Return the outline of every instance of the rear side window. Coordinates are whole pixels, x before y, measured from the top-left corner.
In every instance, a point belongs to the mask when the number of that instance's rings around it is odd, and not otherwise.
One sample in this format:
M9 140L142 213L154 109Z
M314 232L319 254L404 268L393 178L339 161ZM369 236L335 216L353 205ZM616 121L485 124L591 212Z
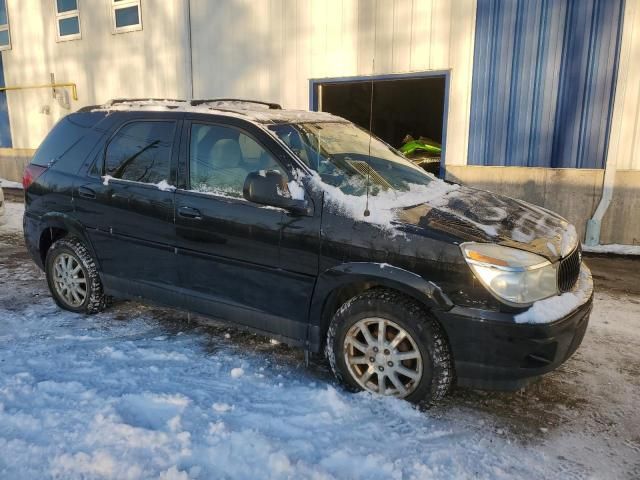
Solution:
M176 122L170 121L137 121L125 124L111 140L106 150L104 174L116 178L132 181L155 184L169 179L170 175L171 154L176 126Z
M61 163L74 162L74 159L64 155L87 134L91 131L92 127L105 117L103 113L79 113L66 116L58 122L43 141L32 159L31 163L35 165L46 167L54 163L58 168ZM81 158L76 160L81 161L85 159Z

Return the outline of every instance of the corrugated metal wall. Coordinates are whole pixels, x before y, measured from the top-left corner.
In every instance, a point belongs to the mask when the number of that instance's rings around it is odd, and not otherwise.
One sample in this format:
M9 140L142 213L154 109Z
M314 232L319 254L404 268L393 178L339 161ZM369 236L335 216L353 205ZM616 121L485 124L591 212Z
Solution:
M613 105L624 0L478 0L477 9L468 164L582 168L603 168Z

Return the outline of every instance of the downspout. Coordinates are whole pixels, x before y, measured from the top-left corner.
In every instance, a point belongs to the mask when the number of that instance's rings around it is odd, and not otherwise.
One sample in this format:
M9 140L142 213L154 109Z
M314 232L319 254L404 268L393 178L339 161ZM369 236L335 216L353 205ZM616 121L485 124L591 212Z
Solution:
M188 51L186 55L186 68L185 68L187 79L187 99L192 101L194 94L193 71L192 35L191 16L191 7L190 9L191 0L184 0L183 2L185 6L184 13L185 11L185 30L186 36L185 41Z
M602 220L609 207L613 195L616 172L616 157L608 155L604 176L601 199L592 218L587 221L585 240L586 246L596 246L600 244L600 237Z
M625 10L621 35L622 39L619 65L616 79L614 104L610 135L607 152L601 199L592 218L587 221L585 240L586 246L595 246L600 244L600 238L602 222L610 204L614 193L620 140L622 128L622 117L624 108L628 73L630 62L632 31L625 36L624 30L625 26L633 28L631 20L638 2L630 2L626 1L624 6Z

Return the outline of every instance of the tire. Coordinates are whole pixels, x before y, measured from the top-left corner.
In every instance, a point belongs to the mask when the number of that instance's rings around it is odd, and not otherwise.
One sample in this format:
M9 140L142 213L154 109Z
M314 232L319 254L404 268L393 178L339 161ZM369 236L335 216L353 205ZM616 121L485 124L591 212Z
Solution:
M325 352L335 376L350 391L366 390L387 395L391 395L428 406L444 398L454 382L453 360L445 334L440 326L423 307L409 297L394 291L376 288L364 292L347 301L334 315L328 329ZM381 343L377 335L381 329L384 336ZM365 336L365 329L369 331L370 337ZM378 386L382 378L384 387ZM400 339L398 345L394 346L395 340ZM398 385L402 385L405 390L401 390ZM405 337L399 334L404 331ZM354 346L359 342L359 347Z
M79 239L71 237L65 237L54 242L47 253L45 261L45 271L49 289L56 303L60 308L74 312L92 314L103 311L107 305L107 298L104 293L102 283L95 262L87 249ZM84 296L76 292L75 297L65 286L73 288L75 285L84 285L85 292ZM68 271L78 270L74 273L67 275L63 273L57 273L64 271L65 265L69 265Z

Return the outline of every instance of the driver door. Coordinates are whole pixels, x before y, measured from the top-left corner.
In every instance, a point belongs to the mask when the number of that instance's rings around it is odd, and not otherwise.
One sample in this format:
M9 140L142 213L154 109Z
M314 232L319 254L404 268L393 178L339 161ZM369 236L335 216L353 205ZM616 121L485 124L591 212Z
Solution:
M280 239L285 213L284 209L262 206L245 200L242 193L245 179L250 172L276 169L285 175L285 170L271 153L246 131L229 125L190 121L186 124L180 169L184 176L175 194L176 242L177 247L179 284L183 292L187 308L208 315L240 323L267 332L271 332L293 338L303 338L306 334L306 319L292 319L291 302L291 286L280 267Z

